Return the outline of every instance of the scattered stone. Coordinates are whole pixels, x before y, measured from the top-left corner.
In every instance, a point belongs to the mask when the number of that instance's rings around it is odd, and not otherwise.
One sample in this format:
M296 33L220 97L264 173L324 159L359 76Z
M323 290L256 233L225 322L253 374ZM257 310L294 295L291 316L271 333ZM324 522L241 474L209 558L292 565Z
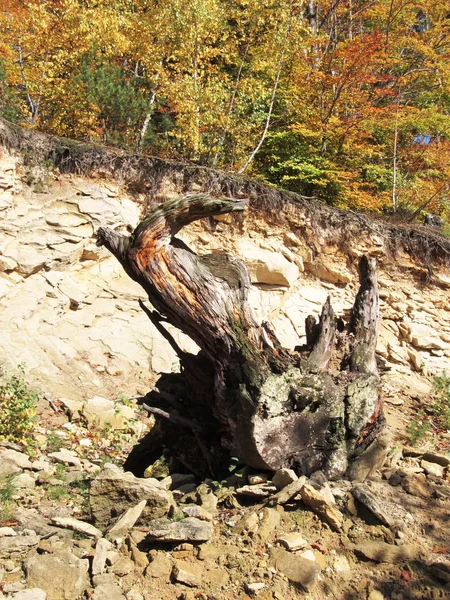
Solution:
M258 516L256 512L251 512L251 513L244 515L237 523L234 527L234 533L239 535L245 531L252 533L254 533L258 530L259 524L259 520Z
M167 582L169 579L169 577L172 571L173 565L172 561L169 557L165 552L158 552L152 556L152 559L150 563L146 568L145 575L155 578L164 578Z
M16 536L17 534L15 530L11 527L0 527L0 538L3 537L7 537Z
M385 598L383 594L380 591L376 590L372 590L369 595L368 598L368 600L385 600Z
M130 420L135 419L136 415L133 407L124 405L102 397L96 396L86 401L83 407L83 413L89 424L93 424L100 427L109 426L115 430L120 430L129 427Z
M45 591L39 588L31 588L29 589L25 589L18 592L14 595L14 600L47 600L47 595Z
M393 519L384 511L374 495L367 489L362 486L355 486L351 491L354 498L363 505L382 523L388 527L392 527L394 523Z
M284 574L290 581L301 584L307 590L311 589L317 578L321 569L316 563L291 553L282 548L270 548L269 553L270 561L273 566Z
M413 546L404 544L400 546L374 541L366 541L366 542L355 547L355 551L369 559L377 562L396 563L404 561L409 561L415 559L416 551Z
M276 486L277 490L281 490L293 482L298 480L298 477L294 471L290 469L283 468L276 471L272 479L272 484Z
M107 530L106 537L110 540L114 540L118 538L123 538L139 519L147 503L146 498L133 507L128 509L108 531Z
M321 493L316 490L309 484L305 484L301 489L300 493L303 503L310 508L317 514L331 525L331 527L338 531L342 529L344 518L343 514L334 506L330 505L326 500Z
M14 480L14 487L20 489L32 489L35 487L36 483L35 478L30 475L27 473L22 473L16 476Z
M431 462L429 462L425 460L421 460L420 464L426 473L434 476L440 478L442 478L444 474L444 467L441 465Z
M91 483L89 500L94 521L100 527L106 526L119 515L127 511L131 501L136 504L146 499L147 503L141 518L154 518L160 517L167 513L173 501L170 494L157 480L149 478L145 479L138 478L129 472L124 472L114 464L107 464L97 477Z
M14 552L22 554L27 553L29 549L38 545L40 538L34 531L26 530L26 534L24 531L21 535L0 537L0 557L4 557L9 555Z
M148 525L150 529L148 533L148 538L164 542L205 542L211 539L213 527L211 523L203 521L194 517L189 517L180 521L172 522L164 518L151 521Z
M168 489L173 490L178 488L186 484L195 484L195 476L191 474L186 474L174 473L161 480L161 484Z
M450 562L437 562L429 565L429 569L432 574L441 581L446 583L450 583Z
M303 476L298 479L294 481L276 494L271 497L269 503L271 505L282 505L287 503L299 493L304 485L307 477Z
M263 484L255 485L246 485L236 489L236 494L256 498L264 498L269 496L278 490L275 486L268 483Z
M256 485L263 484L267 483L268 479L268 478L266 474L254 474L248 476L248 481L249 485Z
M394 471L389 478L389 480L388 481L391 486L397 486L401 483L402 479L402 478L401 474L398 471Z
M251 594L256 594L262 590L266 588L266 584L262 582L255 582L253 583L246 583L245 586L246 591Z
M106 564L108 553L113 547L111 543L104 538L100 538L97 542L95 549L95 553L93 558L92 567L92 576L98 575L104 572Z
M126 557L122 557L116 562L115 562L111 569L113 573L121 577L125 576L134 570L134 562L130 559Z
M88 570L89 564L88 560L78 558L68 549L63 549L52 554L32 556L25 561L25 567L27 578L27 584L31 587L36 587L45 591L50 600L74 600L86 590L89 586Z
M176 582L181 583L190 587L197 587L201 585L202 581L202 566L199 564L193 564L186 561L177 560L172 572L174 578Z
M209 486L205 484L201 484L196 491L197 503L205 510L214 517L218 514L217 511L218 498L217 497Z
M213 516L207 511L203 507L196 505L190 505L182 508L182 513L189 517L195 517L201 520L209 521L213 521Z
M31 469L32 467L31 463L28 456L22 453L15 450L9 449L4 449L0 455L0 477L2 478L16 473L20 473L24 469Z
M93 600L125 600L125 596L122 589L118 584L112 583L106 583L97 586L94 590L92 597Z
M263 542L267 541L273 534L276 529L280 523L281 519L281 514L276 510L272 508L264 508L260 517L260 522L257 533L259 539Z
M291 552L302 549L307 546L308 542L302 537L300 533L296 532L285 534L281 535L283 536L278 536L275 541Z
M426 476L422 473L417 474L408 474L402 479L401 484L405 491L412 495L419 496L423 498L429 498L432 492L430 487L426 480Z
M351 567L347 557L341 554L337 554L334 559L333 566L334 571L338 574L342 576L351 575Z
M392 433L390 429L386 428L368 447L358 458L351 463L347 474L350 480L358 482L363 482L375 471L381 468L385 462L387 455L392 444Z
M102 532L98 529L92 525L83 521L70 517L52 517L51 522L59 527L68 528L73 530L98 539L102 537Z
M80 458L76 454L76 453L66 449L62 449L62 450L55 452L49 454L48 456L53 459L57 462L63 464L71 466L81 467L82 466Z

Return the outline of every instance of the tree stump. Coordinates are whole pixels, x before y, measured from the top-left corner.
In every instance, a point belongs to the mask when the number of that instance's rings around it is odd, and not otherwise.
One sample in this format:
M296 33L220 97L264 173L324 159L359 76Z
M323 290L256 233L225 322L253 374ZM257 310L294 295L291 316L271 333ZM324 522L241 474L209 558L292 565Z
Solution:
M199 256L174 236L182 227L195 220L245 209L246 201L196 194L169 201L154 208L128 238L106 228L99 228L97 243L106 247L119 260L130 277L140 284L148 295L152 308L141 305L157 329L170 342L180 359L181 373L162 375L153 390L145 396L145 405L155 416L156 424L128 457L124 467L139 476L166 451L186 468L200 476L224 477L232 456L236 456L253 468L272 470L288 466L308 475L320 468L329 479L343 475L351 462L374 440L384 425L375 355L378 312L378 296L375 260L362 256L359 266L360 286L348 325L335 316L328 297L318 323L311 316L306 319L307 344L291 352L281 347L269 323L257 324L248 303L250 280L246 266L241 260L223 253ZM193 339L201 349L197 356L181 351L162 323L174 325Z

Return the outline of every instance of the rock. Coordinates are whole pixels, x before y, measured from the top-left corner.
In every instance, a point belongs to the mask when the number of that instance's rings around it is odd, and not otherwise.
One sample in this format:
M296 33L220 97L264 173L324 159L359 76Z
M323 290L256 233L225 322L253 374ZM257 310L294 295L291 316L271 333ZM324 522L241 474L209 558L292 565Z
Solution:
M276 510L272 508L264 508L260 518L260 522L257 533L260 540L264 542L270 538L280 523L281 519L281 514Z
M432 475L436 477L441 478L444 476L444 467L435 463L429 462L425 460L422 460L420 464L426 473Z
M146 498L133 507L129 508L107 532L106 537L110 540L114 540L118 538L125 537L129 530L133 527L140 517L147 503Z
M268 479L268 478L266 474L254 474L248 476L248 481L249 485L256 485L263 484L267 483Z
M186 474L174 473L161 480L161 484L168 489L173 490L178 488L183 485L187 484L191 484L195 483L195 476L191 474Z
M258 529L259 525L259 520L258 516L256 512L251 512L251 513L243 516L237 523L234 528L234 533L238 535L246 531L251 533L255 533Z
M367 558L376 562L396 563L413 560L417 553L414 547L406 544L399 546L388 544L384 542L371 541L367 541L362 544L360 544L355 547L355 551L359 554L361 554Z
M262 582L255 582L253 583L246 583L245 586L246 591L251 594L256 594L266 588L266 584Z
M213 492L213 491L207 484L202 484L197 487L196 493L197 503L205 510L214 517L217 515L217 506L218 500L217 496Z
M294 263L290 261L281 253L265 249L243 238L238 240L237 251L240 257L244 260L247 265L252 283L287 286L288 287L293 285L298 278L300 273L299 267Z
M446 348L446 344L439 337L436 332L436 330L423 324L415 323L409 323L409 334L407 338L410 343L415 347L421 349L427 349L429 350L434 349L443 350Z
M133 407L127 406L99 396L96 396L86 401L83 407L83 414L89 424L95 425L101 427L109 426L115 430L119 430L128 428L131 420L135 419L136 415Z
M25 589L18 592L14 595L14 600L47 600L47 595L45 591L39 588L28 588L30 589Z
M347 557L341 554L337 554L334 559L333 568L334 572L342 576L349 575L351 574L351 567Z
M125 596L123 591L121 587L117 584L113 583L107 583L96 586L92 596L92 600L125 600Z
M56 462L67 465L81 467L81 462L80 458L75 454L77 453L65 449L55 452L51 453L50 452L48 456Z
M92 576L98 575L104 572L106 564L107 557L107 553L114 547L109 541L104 538L100 538L97 542L95 549L95 553L93 558L92 567Z
M427 451L423 454L422 458L427 461L430 462L438 464L444 467L450 465L450 458L447 456L439 453L428 451Z
M307 546L308 542L303 538L299 532L291 532L293 533L284 534L277 537L275 541L291 552L302 549Z
M27 530L20 535L3 537L0 538L0 557L4 557L9 555L14 552L15 553L25 554L32 548L37 546L41 538L32 530Z
M169 557L165 552L158 552L152 556L152 559L150 563L146 568L145 575L155 578L164 578L167 582L172 571L173 565L172 561Z
M372 590L369 595L368 598L368 600L385 600L385 598L383 594L380 591L376 590Z
M182 508L182 513L189 517L195 517L201 520L208 521L213 521L213 516L207 511L200 506L196 505L190 505Z
M27 584L31 587L37 587L45 591L49 600L73 600L83 593L89 586L88 570L89 564L88 560L78 558L68 549L58 550L53 555L36 555L29 558L25 561L25 567L27 579Z
M32 467L31 463L28 456L20 452L10 449L6 449L1 452L0 457L0 478L6 477L11 474L20 473L24 469L31 469Z
M255 485L246 485L236 489L236 494L256 498L264 498L269 496L278 490L275 486L268 483L263 484Z
M318 262L313 265L312 271L318 278L324 281L334 284L346 284L350 282L352 278L350 274L345 269L338 266L334 264L329 264L322 262Z
M394 523L393 519L384 511L374 495L367 489L362 486L355 486L351 491L354 498L362 504L382 523L388 527L392 527Z
M14 478L14 487L20 489L32 489L35 487L36 483L35 478L30 475L27 473L21 473Z
M202 573L203 567L199 564L193 564L186 561L177 560L173 568L172 574L176 582L181 583L190 587L197 587L201 585L202 581Z
M147 536L151 539L166 542L204 542L211 539L213 527L211 523L200 520L194 517L190 517L176 522L171 522L167 519L158 519L150 522L148 526L150 529Z
M301 584L307 590L311 589L317 579L321 569L317 564L309 560L297 556L289 552L282 548L270 548L269 553L270 562L275 568L283 573L290 581Z
M341 512L336 507L329 504L328 503L321 493L316 490L309 484L305 484L301 489L300 493L303 503L310 508L317 514L324 519L337 531L341 530L343 524L344 518Z
M214 586L218 587L223 588L227 586L230 580L229 573L224 569L213 568L215 569L210 570L203 574L203 579L205 583Z
M134 562L130 559L126 557L122 557L116 562L115 562L111 569L113 573L121 577L125 576L134 570Z
M98 529L92 525L83 521L70 517L52 517L51 520L52 523L60 527L67 528L77 531L91 537L97 538L97 539L102 537L102 532Z
M298 479L294 481L276 494L271 497L269 503L271 505L282 505L287 503L299 493L307 480L305 476L303 476Z
M277 490L281 490L293 482L298 480L298 477L294 471L290 469L283 468L276 471L272 479L272 484L276 486Z
M131 589L130 591L126 593L126 599L129 600L144 600L144 596L134 589Z
M383 466L392 443L392 434L390 429L386 428L368 447L358 458L351 463L347 473L348 478L353 481L361 482L368 478L372 473Z
M402 479L401 484L405 491L412 495L419 496L423 498L429 498L432 492L430 487L426 480L426 476L420 472L419 474L408 474Z
M157 480L149 478L145 479L136 478L133 474L128 472L124 473L120 468L112 464L107 464L97 477L91 483L89 500L93 517L98 527L106 527L114 518L128 510L131 502L136 504L144 500L148 501L142 514L142 518L151 518L160 517L167 513L173 501L171 495Z
M433 576L446 583L450 583L450 562L437 562L429 565L429 569Z
M16 531L11 527L0 527L0 538L4 537L8 537L15 536L17 535Z

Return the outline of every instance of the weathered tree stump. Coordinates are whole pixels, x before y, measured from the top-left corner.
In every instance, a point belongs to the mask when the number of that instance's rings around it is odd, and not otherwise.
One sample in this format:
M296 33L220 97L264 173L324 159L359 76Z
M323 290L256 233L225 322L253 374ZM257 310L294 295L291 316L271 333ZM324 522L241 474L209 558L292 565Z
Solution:
M155 416L156 425L129 456L124 467L139 475L166 450L186 467L200 476L222 477L232 456L238 456L251 467L272 470L289 465L306 474L321 469L330 478L342 476L349 465L375 438L384 425L375 357L378 310L378 298L375 260L364 257L359 261L360 285L349 325L337 319L328 298L318 323L310 316L306 321L307 344L294 353L282 348L268 322L258 326L247 301L250 280L246 266L241 260L224 254L197 255L175 236L183 226L197 219L244 209L246 201L198 194L169 201L154 208L128 238L106 228L99 229L97 244L106 246L121 263L128 274L143 287L153 308L142 307L162 335L168 339L180 358L181 373L162 375L154 389L145 398L145 404ZM197 356L181 351L164 327L163 322L170 323L191 337L202 348Z

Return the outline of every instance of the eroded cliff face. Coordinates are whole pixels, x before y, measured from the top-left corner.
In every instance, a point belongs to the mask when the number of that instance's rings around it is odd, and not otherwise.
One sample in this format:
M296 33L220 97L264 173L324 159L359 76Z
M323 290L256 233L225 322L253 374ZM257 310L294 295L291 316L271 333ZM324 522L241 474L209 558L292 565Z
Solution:
M136 226L144 209L143 197L127 195L118 182L77 177L23 166L21 155L0 151L0 362L12 368L23 362L29 380L54 398L63 397L78 400L93 396L115 397L145 393L158 373L177 369L177 359L168 343L158 334L139 307L137 300L146 298L139 286L129 279L115 259L95 245L95 231L103 224L125 233ZM293 204L279 213L251 208L239 219L228 216L195 223L183 230L181 237L195 251L202 254L223 250L241 257L249 267L253 285L250 300L258 320L270 320L282 344L290 349L305 342L305 318L310 314L317 316L328 295L338 316L348 314L358 287L357 259L363 252L378 257L381 304L378 348L388 420L402 428L401 417L390 414L390 405L425 399L430 389L430 379L435 373L450 372L450 311L448 305L450 272L436 267L431 281L426 282L426 269L413 261L400 245L394 258L380 229L358 228L357 219L347 232L345 246L326 227L311 219L311 212ZM163 178L158 182L158 196L169 198L180 193L174 182ZM184 334L170 330L184 350L196 352L195 345Z

